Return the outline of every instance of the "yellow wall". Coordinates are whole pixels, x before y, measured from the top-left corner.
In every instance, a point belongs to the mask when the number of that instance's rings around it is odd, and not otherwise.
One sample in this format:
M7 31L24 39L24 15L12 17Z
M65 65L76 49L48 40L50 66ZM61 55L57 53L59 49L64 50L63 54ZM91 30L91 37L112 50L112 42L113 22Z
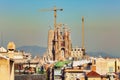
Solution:
M88 78L88 80L101 80L101 78Z
M97 59L96 62L96 72L100 74L106 74L108 72L107 65L107 61L104 59Z
M115 60L113 59L109 60L107 60L107 70L108 68L107 72L115 72ZM111 70L109 69L112 68Z
M10 63L10 59L4 58L5 57L0 57L0 80L14 80L14 62L12 61L11 65Z
M96 72L102 75L103 75L110 72L115 72L115 59L97 59L96 62ZM118 63L117 65L119 65Z
M0 80L9 80L9 61L1 57L0 58Z

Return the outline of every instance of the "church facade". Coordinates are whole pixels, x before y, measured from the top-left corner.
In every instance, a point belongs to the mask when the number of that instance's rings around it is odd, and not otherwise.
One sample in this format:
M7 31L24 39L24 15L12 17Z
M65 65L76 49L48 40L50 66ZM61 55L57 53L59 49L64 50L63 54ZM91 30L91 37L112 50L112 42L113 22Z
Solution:
M53 31L51 28L48 32L48 53L50 53L52 58L54 59L52 60L63 60L68 58L71 54L71 43L70 30L66 27L68 26L63 25L60 25L56 26L56 27Z

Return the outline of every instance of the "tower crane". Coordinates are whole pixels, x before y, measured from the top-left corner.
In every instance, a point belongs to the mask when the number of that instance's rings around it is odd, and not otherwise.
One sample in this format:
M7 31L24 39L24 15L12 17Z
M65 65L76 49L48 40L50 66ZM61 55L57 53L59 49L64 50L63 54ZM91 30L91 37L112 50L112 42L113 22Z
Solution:
M85 50L84 37L84 16L82 16L82 47L83 55L85 55Z
M56 29L57 23L56 19L57 17L57 11L63 11L63 9L61 8L56 8L56 6L52 9L48 9L44 10L46 9L42 10L43 11L54 11L54 29Z
M82 49L84 49L85 48L84 43L84 16L82 16Z

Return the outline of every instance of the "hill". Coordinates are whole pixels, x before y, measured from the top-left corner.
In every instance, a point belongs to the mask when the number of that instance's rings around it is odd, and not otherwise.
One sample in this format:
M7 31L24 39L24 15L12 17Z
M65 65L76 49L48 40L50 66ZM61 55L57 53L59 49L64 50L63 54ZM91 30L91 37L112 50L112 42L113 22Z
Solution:
M17 50L22 50L28 53L31 53L33 57L34 56L37 55L41 56L45 53L47 48L39 46L20 46L22 47L18 47ZM88 55L96 57L102 56L103 57L117 57L110 54L103 52L87 52Z
M112 55L104 52L87 52L88 55L95 57L100 57L98 56L105 57L116 57Z
M46 52L46 48L45 47L35 46L20 46L22 47L18 47L17 50L22 50L28 53L31 53L33 57L34 56L37 55L41 56Z

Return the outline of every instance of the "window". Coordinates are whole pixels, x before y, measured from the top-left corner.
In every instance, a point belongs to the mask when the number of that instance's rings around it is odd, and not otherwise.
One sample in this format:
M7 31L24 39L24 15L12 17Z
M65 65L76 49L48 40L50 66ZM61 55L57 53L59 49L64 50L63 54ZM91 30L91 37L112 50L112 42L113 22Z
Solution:
M109 67L109 72L113 72L113 67Z
M76 52L76 49L75 50Z

